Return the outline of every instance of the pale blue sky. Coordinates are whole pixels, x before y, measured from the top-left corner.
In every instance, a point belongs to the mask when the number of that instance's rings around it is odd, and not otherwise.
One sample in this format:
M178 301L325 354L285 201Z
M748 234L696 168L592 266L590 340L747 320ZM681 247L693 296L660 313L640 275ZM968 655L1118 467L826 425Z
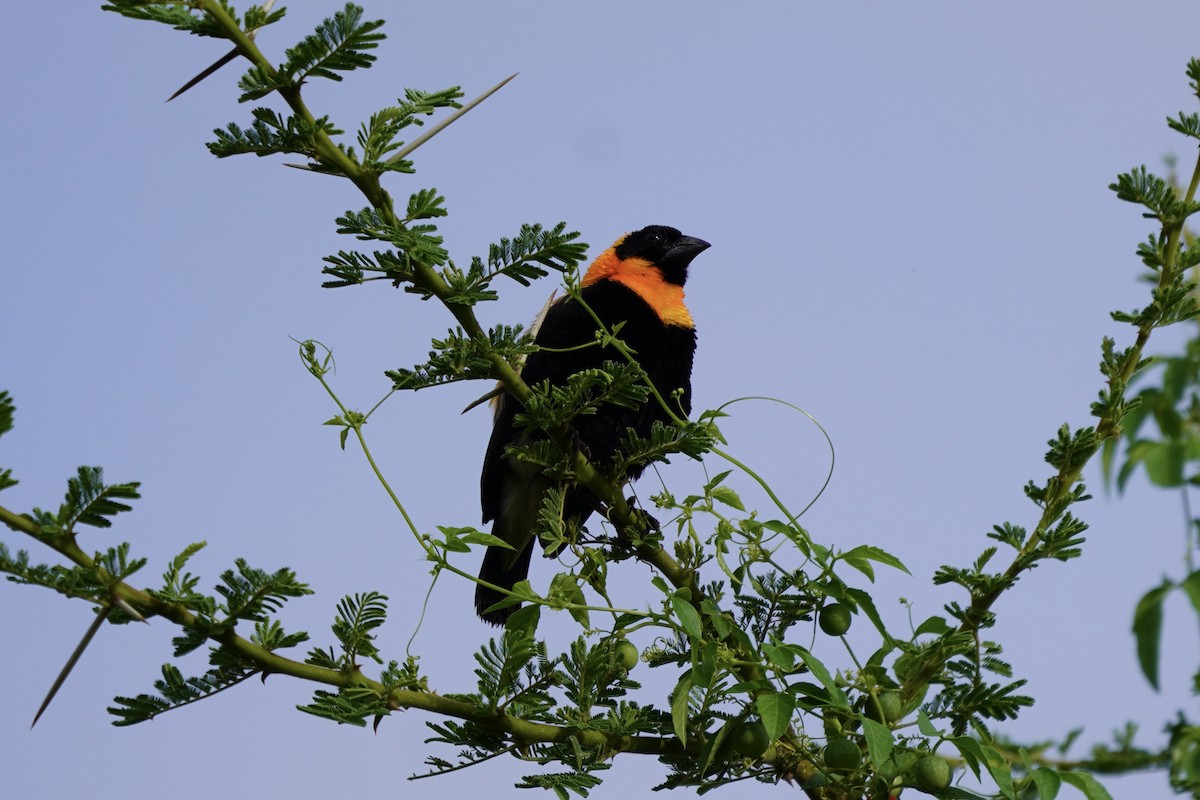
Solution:
M687 294L700 331L694 403L704 409L744 394L772 394L803 406L831 432L839 461L831 487L804 519L816 539L840 547L874 543L902 556L915 575L882 574L874 595L891 624L904 624L903 595L921 619L962 594L929 584L937 565L973 560L996 522L1033 523L1021 485L1044 476L1043 445L1061 422L1087 423L1102 335L1127 336L1107 312L1145 304L1134 247L1152 228L1105 188L1119 171L1191 149L1162 119L1193 104L1182 70L1200 51L1192 2L759 4L371 3L366 11L389 20L377 68L307 88L309 106L349 130L404 89L462 85L470 97L517 70L519 78L417 154L418 175L388 184L397 196L431 185L446 194L451 215L442 225L452 256L463 262L526 222L568 222L596 247L646 223L671 224L714 245L695 262ZM103 464L110 480L143 480L144 497L113 531L87 534L96 550L125 539L150 560L145 585L190 541L210 542L193 563L209 584L239 556L262 568L293 567L319 594L290 604L283 619L323 644L340 596L374 588L392 596L393 614L380 642L387 656L401 658L427 585L426 566L356 450L338 451L328 399L301 367L289 337L321 339L337 352L336 388L352 407L368 408L388 389L382 370L414 364L452 321L442 309L382 286L321 290L320 256L344 247L331 220L363 202L350 185L252 158L215 161L203 147L213 128L250 118L234 101L239 67L229 67L174 103L162 100L224 51L221 44L99 12L98 4L21 4L8 11L3 178L0 386L14 393L19 415L0 458L23 482L0 498L7 507L53 506L77 464ZM36 731L27 726L41 696L91 618L84 605L3 583L5 666L0 684L0 739L7 797L170 794L176 798L489 791L501 797L529 765L500 761L435 780L406 784L430 750L421 713L396 714L374 735L296 713L311 687L276 677L129 729L113 729L104 709L114 695L148 691L171 647L169 624L103 630ZM1084 559L1042 567L999 605L996 635L1039 703L1005 731L1024 740L1056 736L1079 724L1088 743L1133 718L1156 744L1161 723L1194 701L1185 691L1198 658L1195 624L1180 600L1168 607L1161 696L1140 679L1128 630L1135 599L1167 573L1179 576L1183 537L1178 499L1135 482L1125 499L1106 498L1093 471ZM457 413L481 388L461 386L391 399L367 428L382 465L421 526L478 524L477 473L489 430L487 412ZM820 437L795 414L748 405L726 427L732 449L760 468L795 505L807 503L828 465ZM415 647L440 692L470 690L473 652L492 633L473 618L470 586L443 579ZM645 796L664 773L653 760L621 756L594 797ZM259 41L275 57L341 3L303 3ZM486 323L527 321L552 289L551 279L480 310ZM1111 782L1115 797L1169 797L1163 777ZM665 473L681 494L701 472L683 462ZM645 574L623 564L621 579L636 587Z

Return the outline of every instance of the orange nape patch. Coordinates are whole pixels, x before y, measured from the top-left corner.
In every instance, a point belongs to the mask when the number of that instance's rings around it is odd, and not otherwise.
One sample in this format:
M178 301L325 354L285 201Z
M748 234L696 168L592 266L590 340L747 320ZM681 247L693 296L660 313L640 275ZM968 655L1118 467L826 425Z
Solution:
M585 287L606 279L621 283L635 292L655 311L664 324L693 329L694 321L684 303L684 291L682 286L669 283L665 280L660 269L650 261L640 258L619 258L612 247L596 258L583 277L580 286Z

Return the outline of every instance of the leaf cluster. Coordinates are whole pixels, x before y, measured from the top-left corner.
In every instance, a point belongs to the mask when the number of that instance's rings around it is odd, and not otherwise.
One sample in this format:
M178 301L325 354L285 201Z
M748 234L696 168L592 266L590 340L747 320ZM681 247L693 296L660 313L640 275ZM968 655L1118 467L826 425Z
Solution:
M0 391L0 437L12 429L14 423L15 409L15 404L7 391ZM15 485L19 482L13 476L11 468L0 467L0 492Z
M545 381L530 387L534 393L524 401L524 412L517 413L513 422L520 428L548 430L563 427L579 416L596 414L605 403L631 409L639 408L649 398L649 390L645 384L641 370L635 365L605 360L601 368L578 371L570 375L565 384L557 386Z
M347 3L343 9L319 24L315 32L285 51L285 62L276 70L251 69L238 84L243 90L241 101L257 99L284 88L297 88L309 78L319 77L338 82L344 79L339 73L369 67L377 57L368 51L375 49L387 37L378 30L384 24L382 20L364 21L364 9L352 3Z
M419 192L411 200L409 209L419 216L399 219L393 215L371 207L356 211L348 210L336 220L339 234L351 235L360 240L382 241L393 245L397 250L374 253L373 258L361 254L341 252L325 259L330 266L323 271L335 277L336 281L327 282L325 286L340 286L361 283L366 272L374 272L424 299L433 297L432 289L418 284L417 266L436 267L447 263L448 253L443 247L443 238L435 233L436 227L430 224L411 224L416 220L432 218L446 214L440 196Z
M1113 316L1133 328L1135 344L1121 351L1108 339L1102 346L1103 389L1092 408L1095 426L1061 426L1045 452L1051 474L1024 487L1037 517L1031 525L1001 522L987 534L993 542L970 565L939 568L934 581L966 594L904 635L886 626L870 593L849 583L884 566L907 571L900 559L873 545L833 548L819 544L768 489L780 513L760 517L720 473L680 501L666 489L654 499L667 525L612 500L607 516L616 534L589 538L562 519L568 483L588 475L565 446L572 423L608 404L631 408L662 401L628 357L573 375L564 385L523 387L511 377L534 345L516 325L482 329L472 306L497 299L499 275L525 286L555 270L565 273L573 298L584 247L567 227L529 225L458 267L436 225L447 205L435 188L417 189L401 212L380 182L384 174L413 172L409 154L440 127L407 144L400 139L438 111L466 112L457 87L434 92L411 90L359 126L352 145L330 118L313 115L300 96L306 82L371 67L384 33L351 2L271 64L254 47L247 33L283 17L253 5L240 20L225 1L184 4L115 0L105 8L200 35L230 39L252 64L239 84L244 102L276 95L289 109L254 108L250 126L228 125L209 147L216 156L299 154L308 170L349 178L369 203L337 218L338 232L373 244L371 251L341 250L323 260L328 287L382 280L445 306L458 323L419 366L387 373L395 388L417 389L465 379L501 379L525 407L516 422L536 439L509 454L542 467L557 485L545 493L538 525L565 565L542 597L524 582L514 592L528 603L476 656L474 693L442 696L461 720L434 721L432 741L460 748L456 761L430 758L435 775L506 753L563 769L526 776L521 785L586 796L621 748L657 754L669 771L663 787L694 786L703 791L743 779L794 781L813 798L888 797L917 782L917 771L942 747L953 748L972 775L994 781L1000 796L1053 798L1063 781L1098 799L1105 794L1087 773L1050 769L1020 747L1015 754L990 729L1032 703L999 646L983 634L995 624L994 602L1037 565L1079 557L1086 527L1073 508L1089 498L1080 472L1105 442L1153 416L1166 436L1130 457L1166 480L1190 480L1188 429L1197 407L1197 355L1167 366L1172 386L1128 400L1127 385L1147 364L1141 349L1152 330L1196 317L1200 311L1188 273L1200 264L1200 247L1183 233L1186 219L1200 208L1193 194L1141 167L1119 176L1111 188L1162 227L1136 250L1153 285L1147 306ZM129 598L180 625L176 658L208 645L209 669L196 678L167 663L153 693L116 698L116 724L131 724L212 696L274 666L327 685L301 710L343 724L363 725L403 706L405 691L433 697L414 659L387 662L376 681L362 674L363 663L385 664L377 639L387 615L387 598L374 590L346 597L338 604L331 645L311 648L302 664L272 654L307 641L307 633L287 633L277 617L285 602L311 592L288 568L265 572L239 560L207 594L186 565L204 543L192 544L170 562L160 587L140 594L122 582L144 564L123 545L87 557L74 545L79 526L105 527L138 496L138 484L106 485L98 468L80 468L57 512L38 510L12 522L72 560L74 567L34 565L0 545L0 569L19 582L40 584L105 606ZM693 423L656 426L646 439L628 435L607 477L681 453L698 458L721 440L717 411ZM653 567L659 596L635 611L609 598L608 567L633 555ZM1175 588L1200 597L1193 573L1148 592L1135 623L1144 670L1155 675L1162 599ZM457 569L450 556L497 540L471 528L440 526L436 536L413 532L438 572ZM542 605L569 610L584 632L556 656L536 634ZM1196 728L1182 719L1172 731L1175 785L1191 787L1200 772ZM635 703L630 664L668 671L673 688L660 705ZM858 654L842 626L817 623L834 606L851 623L862 618L875 651ZM1147 764L1130 739L1102 754L1112 764ZM317 360L315 342L304 342L305 365L324 383L333 359ZM1167 124L1185 136L1200 139L1200 115L1182 113ZM588 343L630 357L617 326ZM338 403L342 442L368 418ZM0 392L0 435L12 425L12 399ZM1200 60L1187 68L1194 90L1200 93ZM943 796L972 797L963 789L936 789ZM671 557L662 527L676 531ZM243 640L236 629L250 623L255 632ZM639 649L630 637L654 637ZM15 482L4 470L0 490ZM701 583L706 570L722 578Z
M427 680L420 674L416 657L410 656L403 664L397 661L390 661L381 672L379 678L380 688L363 684L343 686L336 692L317 690L310 704L298 706L299 710L337 723L364 727L371 718L375 727L397 707L390 700L391 691L399 689L423 692L428 692ZM325 656L317 656L316 660L324 662Z
M157 694L142 693L134 697L117 696L107 711L116 718L112 724L118 726L127 726L154 719L159 714L197 702L241 683L256 674L256 669L235 663L217 666L200 676L185 677L177 667L169 663L162 666L162 678L156 681L154 685Z
M173 642L177 658L202 646L210 640L219 640L232 633L240 621L249 621L260 625L268 623L288 600L313 593L307 585L298 581L293 570L282 568L272 573L252 567L243 559L236 559L236 568L222 572L214 594L197 593L194 588L198 580L190 576L181 577L179 573L191 552L195 553L194 544L174 560L165 575L163 588L150 594L161 599L175 601L195 615L194 619ZM297 634L279 646L293 646L307 639L307 634Z
M279 154L297 154L317 162L323 161L319 145L320 138L340 135L342 131L335 127L327 117L311 120L294 115L284 115L270 108L261 107L251 110L253 122L249 128L243 128L235 123L228 124L226 128L213 130L216 140L208 144L209 151L218 158L249 154L261 157Z
M422 127L425 121L420 118L430 116L440 109L462 107L458 100L463 94L458 86L441 90L429 92L409 88L405 90L405 97L395 106L387 107L375 113L360 128L357 138L358 145L362 150L361 163L368 172L378 174L389 171L407 173L413 172L413 165L400 154L392 155L405 143L397 138L404 129L413 125ZM349 157L358 161L357 153L351 148L346 151Z
M566 731L597 729L617 735L645 731L652 718L663 716L622 700L626 693L639 687L621 661L618 637L591 644L581 637L572 642L566 654L549 658L545 643L534 637L540 613L536 606L523 608L515 614L501 636L485 645L476 655L477 694L461 696L495 713L502 713L511 718L560 726ZM609 753L603 748L585 747L580 739L567 733L550 742L532 744L525 748L525 758L543 764L556 763L568 767L570 771L526 776L521 785L567 790L572 787L592 787L600 781L592 774L607 769ZM461 748L456 763L434 756L427 761L435 775L481 761L513 749L513 742L477 723L431 722L432 741Z
M112 517L132 509L128 502L140 497L138 482L109 484L104 481L102 468L97 467L79 467L75 476L68 479L64 500L55 512L34 508L25 518L37 525L37 539L54 548L74 547L81 525L104 529L112 527ZM13 557L6 546L0 543L0 572L6 573L12 582L49 588L63 595L107 604L112 588L135 573L146 564L146 559L130 557L130 546L126 543L95 552L89 560L69 566L30 563L28 553L21 549ZM12 427L14 406L7 392L0 394L0 436ZM0 489L17 484L8 469L0 472Z
M64 501L54 513L35 508L30 516L41 526L42 536L49 538L75 536L77 525L87 525L99 528L108 528L112 526L111 517L132 509L125 501L138 499L140 483L136 482L109 485L104 482L102 469L98 467L79 467L76 476L68 480L68 487Z
M1192 612L1200 618L1200 536L1200 521L1191 511L1189 489L1200 484L1200 328L1186 312L1195 304L1199 245L1193 232L1182 224L1138 248L1143 261L1156 277L1173 266L1173 295L1182 295L1180 316L1190 319L1188 338L1178 351L1149 360L1134 376L1141 389L1129 403L1130 410L1119 430L1120 438L1106 441L1102 458L1105 480L1123 492L1132 476L1142 470L1152 484L1181 494L1186 514L1184 561L1181 574L1164 576L1159 583L1147 589L1134 608L1132 622L1136 653L1143 675L1152 688L1159 690L1164 610L1170 596L1183 594ZM1116 747L1098 747L1092 754L1097 769L1130 770L1133 764L1167 763L1173 788L1195 794L1200 786L1200 755L1194 725L1181 716L1169 726L1167 750L1158 753L1132 746L1132 735L1117 741ZM1182 114L1167 121L1173 129L1194 139L1196 130L1196 114ZM1160 191L1184 198L1195 191L1196 177L1185 193L1173 172L1174 161L1167 161L1173 170ZM1188 66L1194 92L1200 75L1200 61L1194 60ZM1193 677L1193 692L1200 691L1200 670Z
M30 564L28 551L20 550L14 557L4 544L0 542L0 573L5 573L10 581L18 584L42 586L65 596L89 600L98 603L106 603L112 587L139 570L146 563L145 559L130 559L128 543L96 553L92 559L95 566L66 566L58 564Z
M654 463L667 463L672 454L683 454L697 460L711 450L717 439L711 424L685 421L681 424L666 424L655 422L648 438L639 438L632 429L627 431L625 440L614 461L614 473L625 474L634 466L642 466Z
M115 12L130 19L156 22L199 36L227 39L231 38L228 28L212 10L199 7L199 2L148 2L144 0L112 0L102 6L102 10ZM245 12L244 19L238 16L232 5L225 0L218 0L220 11L238 27L247 30L256 30L279 21L286 15L284 7L266 12L261 5L250 5Z
M340 645L340 653L335 654L333 649L314 649L308 654L307 663L340 671L355 670L359 669L359 659L363 657L382 663L375 641L376 631L387 619L387 597L377 592L368 592L345 597L340 601L332 630Z
M528 354L535 350L530 336L519 326L510 326L501 324L486 331L486 339L467 336L461 328L451 329L445 338L434 339L427 361L414 367L389 370L385 374L392 382L395 390L416 390L466 380L488 379L494 377L494 366L490 356L498 354L511 364L516 365Z
M108 710L116 717L114 725L125 726L152 719L162 713L200 701L239 684L256 674L263 673L263 667L232 646L231 637L239 621L254 621L254 631L248 639L251 644L271 652L296 646L309 638L305 632L287 633L279 621L272 617L288 599L312 593L307 586L298 582L291 570L283 569L270 573L253 568L239 558L236 569L223 572L212 596L196 590L201 579L185 571L188 560L203 547L203 542L189 546L172 560L163 576L162 588L148 592L153 597L186 609L195 615L180 635L173 639L175 657L179 658L212 641L208 656L211 668L201 676L185 677L179 667L171 663L163 664L161 679L155 682L156 693L144 693L131 697L119 696Z

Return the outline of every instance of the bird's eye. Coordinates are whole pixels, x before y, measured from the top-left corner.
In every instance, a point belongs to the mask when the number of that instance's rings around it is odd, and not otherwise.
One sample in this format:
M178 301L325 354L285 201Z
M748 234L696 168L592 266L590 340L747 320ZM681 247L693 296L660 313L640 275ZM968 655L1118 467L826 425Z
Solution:
M655 232L648 233L647 243L654 246L659 246L663 244L664 240L662 234Z

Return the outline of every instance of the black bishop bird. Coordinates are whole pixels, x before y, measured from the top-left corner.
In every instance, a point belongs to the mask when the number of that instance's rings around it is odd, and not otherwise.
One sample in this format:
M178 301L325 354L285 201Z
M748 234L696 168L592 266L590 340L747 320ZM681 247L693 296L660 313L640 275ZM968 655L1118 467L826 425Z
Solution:
M622 323L618 336L634 351L636 360L662 396L670 401L675 391L685 416L691 409L691 375L696 344L695 324L684 302L684 288L690 263L710 244L669 227L653 225L622 237L594 260L581 281L581 297L609 330ZM488 547L479 574L481 580L507 590L528 576L542 494L552 485L537 466L504 456L506 447L528 443L537 433L517 429L513 417L522 409L518 400L503 392L496 407L494 426L484 460L481 479L483 522L493 521L492 533L516 548ZM566 296L549 306L534 339L542 349L529 355L520 373L529 386L546 380L553 386L564 385L570 375L581 370L601 368L604 361L623 361L614 348L593 346L554 352L595 342L596 322L580 304ZM652 396L638 409L603 403L595 414L577 416L571 423L572 432L589 459L600 465L612 459L631 428L638 437L647 438L655 421L668 422L669 417ZM478 584L474 601L478 615L488 623L502 626L518 605L488 611L506 595ZM569 487L563 516L581 526L595 507L595 500L584 487ZM638 465L627 472L628 479L636 479L644 469Z

